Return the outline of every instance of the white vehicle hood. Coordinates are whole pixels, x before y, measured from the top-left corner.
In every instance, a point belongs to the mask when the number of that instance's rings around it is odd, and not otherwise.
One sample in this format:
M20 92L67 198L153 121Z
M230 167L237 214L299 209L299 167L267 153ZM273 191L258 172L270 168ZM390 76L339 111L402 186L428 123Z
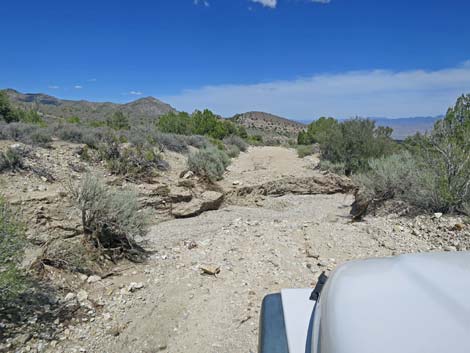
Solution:
M324 287L318 304L320 308L319 332L313 352L324 353L435 353L449 352L456 353L470 353L470 252L462 253L443 253L408 255L391 258L376 259L349 262L339 267L332 275Z

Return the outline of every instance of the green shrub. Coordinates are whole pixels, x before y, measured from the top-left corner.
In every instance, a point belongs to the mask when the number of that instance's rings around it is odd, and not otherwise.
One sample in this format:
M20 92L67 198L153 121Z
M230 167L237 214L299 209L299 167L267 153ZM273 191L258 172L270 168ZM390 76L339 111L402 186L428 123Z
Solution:
M248 148L248 144L247 143L244 139L239 136L233 135L231 135L224 138L223 141L226 145L234 145L238 147L239 151L246 152Z
M221 118L212 113L210 110L207 109L203 111L195 111L192 116L194 123L194 127L193 134L202 135L206 135L216 139L223 139L223 138L233 134L237 134L239 131L236 125L229 121Z
M7 123L18 122L22 122L28 124L35 124L44 127L46 126L46 123L38 112L34 110L29 110L17 109L11 106L10 102L7 95L4 91L0 91L0 119Z
M38 125L42 127L46 127L47 125L46 123L38 112L33 110L18 110L17 113L20 121L27 124L34 124Z
M332 118L322 117L314 121L308 126L307 131L303 131L299 132L298 139L298 145L307 145L315 143L320 143L324 142L328 135L334 131L339 129L339 123L336 119Z
M81 119L79 117L73 116L66 119L66 121L67 123L72 124L81 124Z
M212 147L207 147L189 155L188 160L188 166L191 171L200 176L206 178L211 181L221 180L225 171L225 170L230 163L230 159L226 153L216 148Z
M312 155L315 153L313 145L300 145L295 149L297 149L297 153L300 158L303 158L307 156Z
M24 228L17 216L17 213L8 204L2 196L0 196L0 302L5 301L17 296L25 289L25 281L18 267L22 257L25 243Z
M18 111L13 108L10 103L7 95L4 91L0 91L0 120L2 120L6 122L6 123L17 122L20 120L19 116Z
M115 130L129 130L130 128L129 118L122 112L119 111L114 113L109 117L107 118L106 123L107 126Z
M136 237L145 235L147 227L147 215L141 211L137 193L131 190L124 189L120 190L111 188L105 185L103 181L96 177L91 175L86 175L79 185L70 187L70 195L76 207L80 210L83 228L86 238L96 246L104 251L109 250L113 250L112 255L116 255L116 249L120 249L124 256L132 255L134 251L139 249L135 241Z
M209 141L210 145L217 148L222 151L225 151L225 147L224 143L220 140L210 137L209 136Z
M392 154L396 149L396 145L391 138L392 128L376 127L374 121L367 119L358 118L339 122L332 118L321 118L309 125L307 132L302 132L299 135L300 142L307 143L319 143L321 151L321 159L329 161L333 163L344 163L345 169L347 175L367 170L369 166L368 161L372 158L378 158Z
M247 135L246 131L242 126L238 126L233 123L232 122L219 117L207 109L203 111L196 111L191 115L184 112L176 113L170 113L159 118L156 125L159 130L164 133L169 133L183 135L197 135L208 136L220 140L231 135L238 135L245 138Z
M257 146L259 146L263 144L263 137L260 135L249 135L247 139L247 142L252 145Z
M422 161L422 169L420 173L425 177L427 196L429 208L444 212L463 211L466 203L470 202L470 95L459 97L455 105L449 109L444 119L437 121L431 133L424 135L418 135L406 141L406 145L418 159Z
M193 120L190 115L185 112L181 112L179 113L170 113L166 115L162 116L158 119L157 126L160 131L164 133L168 133L184 135L189 135L193 133L194 129L194 125Z
M23 158L22 154L17 150L16 149L8 148L5 152L1 152L0 155L0 172L9 171L13 171L21 169L24 167Z
M98 120L92 120L85 123L90 127L95 128L99 128L106 127L107 125L106 121Z

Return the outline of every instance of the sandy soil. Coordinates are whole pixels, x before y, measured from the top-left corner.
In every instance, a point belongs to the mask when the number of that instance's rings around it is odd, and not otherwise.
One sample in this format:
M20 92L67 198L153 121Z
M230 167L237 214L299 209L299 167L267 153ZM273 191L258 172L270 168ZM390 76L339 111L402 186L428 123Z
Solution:
M228 168L228 170L221 184L227 188L238 182L245 185L255 185L277 179L291 176L296 177L310 176L314 173L313 168L318 164L318 158L315 156L308 156L302 159L298 158L296 150L280 147L272 147L267 146L263 147L250 147L248 151L241 154Z

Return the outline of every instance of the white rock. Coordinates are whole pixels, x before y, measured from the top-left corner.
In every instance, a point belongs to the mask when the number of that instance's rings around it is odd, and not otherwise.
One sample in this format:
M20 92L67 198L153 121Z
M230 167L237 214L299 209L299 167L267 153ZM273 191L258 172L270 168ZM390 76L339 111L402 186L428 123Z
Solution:
M67 294L64 299L67 302L69 302L75 299L76 299L76 295L75 294L70 292L70 293Z
M135 283L137 282L131 282L128 287L128 291L130 292L134 292L135 291L143 288L144 286L145 285L141 282Z
M439 212L438 213L434 213L434 218L438 219L442 217L443 214Z
M79 302L83 302L87 300L88 298L88 294L85 290L81 290L77 293L76 297Z
M22 147L22 145L18 143L17 143L10 145L10 148L13 149L21 149Z
M190 171L188 171L183 175L183 179L188 179L194 176L194 172Z
M101 277L96 275L91 275L93 276L89 276L87 280L87 283L94 283L100 281L101 281Z

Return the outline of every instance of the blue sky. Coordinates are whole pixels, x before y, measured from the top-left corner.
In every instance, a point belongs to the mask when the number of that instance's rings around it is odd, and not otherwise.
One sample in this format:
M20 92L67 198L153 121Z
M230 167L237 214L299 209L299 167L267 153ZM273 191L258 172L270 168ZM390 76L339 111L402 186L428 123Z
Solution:
M37 1L26 0L19 2L8 1L2 4L1 38L0 71L0 87L10 87L26 92L44 92L63 98L123 102L150 95L169 102L178 109L191 111L208 107L225 116L249 110L262 110L297 119L308 119L324 115L341 117L362 116L386 116L390 117L436 115L443 113L459 94L470 91L470 27L468 23L470 1L466 0L393 0L205 0L65 1L61 0Z

